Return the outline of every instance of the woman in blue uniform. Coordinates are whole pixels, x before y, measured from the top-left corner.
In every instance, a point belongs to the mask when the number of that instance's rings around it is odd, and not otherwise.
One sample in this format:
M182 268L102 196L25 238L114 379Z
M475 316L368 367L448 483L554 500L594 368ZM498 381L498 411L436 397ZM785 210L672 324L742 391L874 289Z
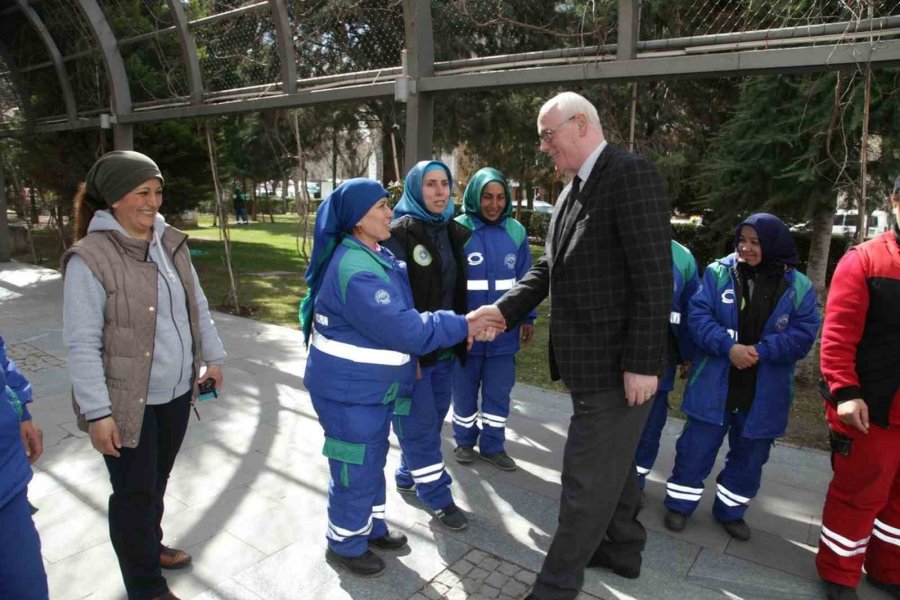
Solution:
M712 263L705 271L700 289L689 301L688 327L697 349L681 408L689 417L676 445L676 459L672 476L667 480L665 527L680 532L698 504L703 492L703 482L711 471L725 435L729 436L729 451L723 471L718 475L713 515L733 538L744 541L752 535L743 518L750 500L759 492L762 470L774 440L784 434L793 398L794 365L812 348L819 324L815 293L808 278L796 270L799 258L794 240L783 222L771 214L758 212L738 225L735 235L736 252Z
M641 489L644 489L646 477L650 472L657 457L660 443L660 438L667 419L669 403L668 397L674 385L677 364L681 366L681 377L685 378L690 371L693 352L693 344L687 326L687 318L689 301L698 288L699 282L696 261L688 248L672 240L674 290L669 322L670 326L667 343L667 370L661 379L635 455L635 463Z
M384 561L368 548L397 549L406 546L406 535L389 531L385 523L385 465L392 412L407 409L416 375L417 355L464 341L485 327L485 320L470 319L447 311L420 314L413 307L405 266L379 244L390 236L391 210L386 202L387 192L379 183L366 179L351 179L340 186L318 207L313 254L306 276L309 290L300 307L300 321L310 350L304 380L325 434L324 454L328 457L332 478L329 488L327 562L362 576L378 576L384 569Z
M505 450L505 429L510 407L510 394L515 381L515 353L520 349L520 339L527 343L533 336L536 311L532 311L522 324L498 336L493 342L476 342L469 351L465 365L457 364L455 368L453 395L453 430L457 447L454 452L457 461L465 464L481 458L506 471L517 469L515 461ZM505 178L498 170L488 167L476 172L464 191L462 214L455 220L473 232L466 245L468 308L473 310L497 300L530 270L532 263L526 230L512 215L511 195ZM478 402L479 390L481 394L481 409ZM478 454L473 448L478 443Z
M466 278L464 246L470 235L469 230L453 220L454 209L451 197L452 177L447 166L440 161L420 161L406 175L403 194L395 209L388 248L399 258L407 263L415 308L420 311L452 310L461 314L466 313ZM467 347L463 342L441 345L434 351L419 357L421 377L415 384L411 409L408 415L398 414L394 427L402 450L401 463L395 474L397 490L403 493L415 493L422 504L448 529L459 530L467 527L467 517L455 504L450 490L451 478L446 471L441 450L441 430L451 402L454 361L465 361Z

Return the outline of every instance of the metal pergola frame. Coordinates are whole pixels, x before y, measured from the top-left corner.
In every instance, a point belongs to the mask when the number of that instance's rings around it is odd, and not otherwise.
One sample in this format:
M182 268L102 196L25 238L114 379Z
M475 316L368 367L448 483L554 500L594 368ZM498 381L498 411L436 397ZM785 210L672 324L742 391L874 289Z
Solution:
M431 0L402 0L406 43L400 67L298 80L291 24L285 0L267 0L189 22L180 0L167 0L173 18L173 26L118 41L96 0L74 0L87 22L102 58L110 93L109 116L117 149L132 149L134 124L280 109L328 103L391 97L406 104L406 135L405 168L432 155L435 94L446 92L589 82L714 77L851 68L867 63L885 66L900 65L900 15L818 25L644 41L639 40L639 0L618 0L617 43L607 45L435 62ZM267 85L213 92L205 91L193 28L254 11L268 11L272 19L280 65L280 81ZM50 62L19 69L0 39L0 54L10 67L10 78L17 87L26 117L24 129L0 131L0 137L97 128L105 124L107 115L79 116L65 62L89 54L85 51L64 57L29 0L15 0L14 6L0 12L0 17L19 9L38 33L51 58ZM120 47L156 37L177 34L187 76L188 96L160 102L133 103ZM27 90L22 88L21 72L52 65L58 77L66 113L58 117L34 119L29 110ZM0 217L0 261L3 257L3 221Z

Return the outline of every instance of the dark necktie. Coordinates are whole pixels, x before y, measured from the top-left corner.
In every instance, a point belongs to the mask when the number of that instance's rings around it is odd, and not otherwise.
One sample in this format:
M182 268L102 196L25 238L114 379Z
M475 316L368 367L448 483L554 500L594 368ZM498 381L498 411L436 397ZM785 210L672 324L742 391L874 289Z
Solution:
M576 175L573 180L569 195L567 196L558 216L556 224L556 228L554 234L554 246L558 247L560 242L563 230L565 226L567 217L571 210L571 207L580 192L581 179Z

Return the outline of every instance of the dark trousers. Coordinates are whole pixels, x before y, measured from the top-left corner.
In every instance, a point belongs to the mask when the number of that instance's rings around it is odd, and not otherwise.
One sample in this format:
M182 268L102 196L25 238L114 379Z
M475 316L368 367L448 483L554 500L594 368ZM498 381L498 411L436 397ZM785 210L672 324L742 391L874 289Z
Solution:
M104 455L113 490L109 503L109 517L110 537L118 559L129 600L145 600L154 598L167 592L168 588L159 566L162 535L161 522L164 510L164 496L169 475L184 437L189 420L191 392L164 404L146 406L138 445L134 448L120 448L120 458Z
M567 600L576 598L583 583L585 566L594 558L614 567L639 566L647 534L637 518L641 494L633 457L652 403L648 402L639 407L628 407L623 388L619 389L587 393L572 393L574 410L565 447L562 477L562 491L558 527L533 590L533 597L543 600Z

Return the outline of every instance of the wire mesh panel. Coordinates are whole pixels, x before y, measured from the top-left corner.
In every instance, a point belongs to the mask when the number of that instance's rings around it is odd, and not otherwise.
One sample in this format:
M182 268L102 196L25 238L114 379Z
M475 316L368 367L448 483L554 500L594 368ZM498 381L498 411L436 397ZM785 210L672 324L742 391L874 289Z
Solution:
M20 72L23 85L30 98L30 110L35 118L60 116L65 115L66 111L59 79L55 70L51 65L40 69L23 70Z
M86 51L95 48L95 44L90 27L81 10L75 4L75 0L39 0L41 1L31 4L46 26L63 57L82 51Z
M192 30L195 36L205 89L209 91L219 91L280 82L280 61L273 22L267 7L263 9L245 13L208 23L192 25Z
M114 34L118 40L124 40L135 36L165 29L173 25L170 8L166 0L99 0L99 4Z
M120 48L128 77L133 102L137 103L149 101L168 99L186 96L189 92L186 71L178 39L173 34L137 43L129 44Z
M21 70L30 66L48 63L50 60L50 56L45 45L30 22L19 12L13 12L5 15L0 20L0 37L3 41L4 46L14 62Z
M642 39L658 39L795 27L850 21L898 14L899 1L827 0L670 0L661 1L653 0L643 3L641 21Z
M10 67L4 58L0 55L0 130L5 129L11 129L20 126L21 122L24 117L20 103L20 98L16 90Z
M617 0L607 0L563 2L519 2L515 0L449 0L432 3L436 60L441 61L562 48L592 47L616 42Z
M94 52L84 57L73 60L67 62L68 73L72 88L78 113L83 116L105 111L109 113L109 91L107 77L102 58L99 52Z
M194 20L213 15L227 12L247 5L256 3L263 0L250 1L246 0L181 0L186 16L190 20Z
M303 78L401 66L401 51L405 43L402 3L390 0L375 0L364 2L353 2L345 0L318 1L292 0L289 4L289 12L293 28L295 48L298 58L298 76Z

